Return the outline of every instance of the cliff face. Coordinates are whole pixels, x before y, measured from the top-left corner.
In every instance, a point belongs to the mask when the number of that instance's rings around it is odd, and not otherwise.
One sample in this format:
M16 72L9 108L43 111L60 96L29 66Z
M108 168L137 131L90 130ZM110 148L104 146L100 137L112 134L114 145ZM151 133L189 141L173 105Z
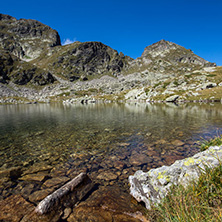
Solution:
M10 54L6 52L5 52L2 50L0 50L0 82L3 83L7 83L8 79L9 81L9 77L8 75L12 72L13 68L13 62L14 62Z
M50 56L43 57L35 62L41 67L50 68L54 74L61 75L67 79L67 80L74 81L78 79L86 80L94 78L99 77L105 74L109 74L113 76L117 76L122 70L128 68L129 64L133 59L120 53L113 49L99 42L86 42L84 43L77 42L60 48Z
M23 60L29 61L38 57L43 51L55 46L61 45L60 38L57 31L53 30L48 26L41 23L35 20L26 19L22 19L18 20L13 17L6 15L0 14L0 47L1 47L19 58Z
M33 85L45 85L49 83L54 83L55 79L50 73L46 71L36 67L31 64L22 61L18 58L12 55L4 50L0 50L0 83L7 84L11 81L13 83L19 85L25 85L29 83Z

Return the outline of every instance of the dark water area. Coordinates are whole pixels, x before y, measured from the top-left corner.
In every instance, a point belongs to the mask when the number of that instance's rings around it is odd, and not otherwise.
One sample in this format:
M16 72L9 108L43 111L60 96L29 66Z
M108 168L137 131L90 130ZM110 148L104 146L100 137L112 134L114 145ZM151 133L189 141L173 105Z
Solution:
M124 192L129 192L128 176L140 169L148 172L149 169L171 164L176 160L191 156L199 151L199 141L220 135L222 130L222 104L186 104L178 106L171 104L166 105L162 104L157 105L143 104L102 104L80 105L45 104L21 105L12 105L0 106L0 177L0 188L1 200L13 194L20 193L32 202L36 204L41 200L33 195L36 191L47 189L51 192L57 186L81 172L87 172L91 179L102 187L120 186ZM9 179L5 173L1 173L19 166L20 173Z

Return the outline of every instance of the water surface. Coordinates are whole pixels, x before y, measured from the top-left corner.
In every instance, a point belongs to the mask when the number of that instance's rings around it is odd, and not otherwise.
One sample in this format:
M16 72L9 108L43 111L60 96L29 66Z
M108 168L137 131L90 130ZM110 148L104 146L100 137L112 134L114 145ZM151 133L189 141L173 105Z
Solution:
M222 127L222 104L186 104L181 106L169 105L131 104L102 104L80 105L44 104L35 104L31 105L12 105L0 106L0 171L17 166L21 167L23 173L11 181L3 181L0 185L1 199L17 192L30 195L37 190L45 189L44 184L46 180L61 176L70 178L82 171L86 171L95 182L102 186L112 186L118 184L128 191L127 177L139 169L147 171L151 168L172 164L175 160L184 158L195 154L199 149L198 141L202 139L208 139L220 134ZM23 175L36 174L40 172L47 173L48 177L41 181L26 181ZM28 186L29 192L23 189L32 182L33 186Z

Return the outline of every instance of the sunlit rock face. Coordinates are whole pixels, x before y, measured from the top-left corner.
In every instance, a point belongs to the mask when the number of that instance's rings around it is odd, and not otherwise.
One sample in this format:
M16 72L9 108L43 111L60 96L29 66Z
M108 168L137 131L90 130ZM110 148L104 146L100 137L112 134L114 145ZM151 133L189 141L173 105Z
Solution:
M211 63L196 55L189 49L185 49L185 48L172 42L162 40L158 42L146 47L141 57L144 58L148 57L157 58L166 58L170 63L174 64L178 64L182 63L185 64L189 64L205 66L215 66L215 64Z
M8 15L0 14L0 46L4 49L23 60L29 61L34 59L38 57L42 52L44 50L50 49L52 47L56 46L61 45L60 38L58 32L49 27L50 26L45 25L38 21L29 19L21 19L17 20L17 19L13 17Z

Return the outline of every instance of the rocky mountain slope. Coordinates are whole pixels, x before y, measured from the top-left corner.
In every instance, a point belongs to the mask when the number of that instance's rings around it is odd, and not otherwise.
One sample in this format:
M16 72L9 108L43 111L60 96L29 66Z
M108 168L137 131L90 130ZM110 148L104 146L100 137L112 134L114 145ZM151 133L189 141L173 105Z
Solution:
M35 101L47 101L62 100L69 103L79 101L94 101L98 99L108 100L135 101L141 100L148 101L183 100L200 100L214 98L217 100L222 97L222 93L220 93L220 84L222 80L220 68L215 68L217 64L211 63L196 55L190 50L171 42L163 40L146 47L140 58L133 59L99 42L77 42L61 47L60 38L57 32L46 25L34 20L24 19L18 20L8 15L0 14L0 82L1 102L6 102L13 97L13 101L25 99Z
M38 57L43 51L49 49L54 46L61 45L60 38L58 32L52 29L48 26L41 23L35 20L27 19L21 19L17 20L17 19L13 17L8 15L0 14L0 46L4 49L21 59L27 61L31 60Z
M49 83L53 83L56 79L48 72L40 69L31 64L22 61L18 58L12 55L6 51L0 49L0 83L7 84L11 81L15 84L20 85L25 85L29 83L33 84L34 85L45 85Z
M134 61L131 66L133 68L140 71L148 70L149 72L172 73L180 73L180 74L205 67L213 67L217 64L209 62L198 56L193 53L190 49L186 49L183 47L174 43L164 40L158 42L146 47L143 52L141 56Z
M124 56L123 53L119 53L115 50L99 42L87 42L83 43L79 42L74 43L66 46L58 47L54 51L51 56L44 55L32 62L34 62L37 66L47 69L50 69L53 73L64 78L72 82L76 80L80 79L84 81L97 77L101 77L103 75L108 75L117 76L123 69L127 69L129 66L129 64L133 59L127 56Z
M190 49L186 49L183 47L171 42L163 40L146 47L141 57L142 60L149 60L147 59L153 60L157 58L162 59L160 58L165 58L168 62L176 66L184 64L188 64L194 67L195 65L204 66L213 66L216 64L213 64L194 54Z

